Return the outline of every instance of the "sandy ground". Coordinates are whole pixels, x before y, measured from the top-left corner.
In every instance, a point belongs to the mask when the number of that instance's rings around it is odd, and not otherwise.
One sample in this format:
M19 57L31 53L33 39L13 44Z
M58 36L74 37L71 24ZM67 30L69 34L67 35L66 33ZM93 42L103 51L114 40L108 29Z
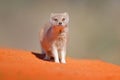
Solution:
M80 60L69 58L67 58L67 64L58 64L51 61L47 61L43 60L44 55L39 54L29 51L13 49L9 49L1 48L0 51L0 80L120 80L120 66L108 63L98 60L86 60L80 59Z

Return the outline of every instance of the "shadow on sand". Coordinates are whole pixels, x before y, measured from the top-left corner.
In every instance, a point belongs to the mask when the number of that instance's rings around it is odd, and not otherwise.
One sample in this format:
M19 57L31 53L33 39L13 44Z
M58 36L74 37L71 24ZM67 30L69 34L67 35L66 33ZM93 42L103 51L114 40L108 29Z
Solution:
M34 52L30 52L39 59L46 61L52 61L53 63L54 59L53 57L51 57L50 60L43 59L45 58L45 54Z

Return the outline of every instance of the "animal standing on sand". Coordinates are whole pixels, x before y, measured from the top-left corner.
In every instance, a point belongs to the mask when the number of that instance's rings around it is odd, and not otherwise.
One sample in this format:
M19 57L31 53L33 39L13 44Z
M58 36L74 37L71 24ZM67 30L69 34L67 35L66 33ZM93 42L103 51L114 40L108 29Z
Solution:
M65 60L66 56L66 48L67 44L68 30L69 17L68 13L64 12L66 13L51 13L49 22L41 29L40 34L40 41L41 45L42 53L45 53L46 54L45 59L49 60L51 57L54 57L54 61L57 63L61 62L62 63L66 63L66 58ZM59 60L60 58L60 62Z

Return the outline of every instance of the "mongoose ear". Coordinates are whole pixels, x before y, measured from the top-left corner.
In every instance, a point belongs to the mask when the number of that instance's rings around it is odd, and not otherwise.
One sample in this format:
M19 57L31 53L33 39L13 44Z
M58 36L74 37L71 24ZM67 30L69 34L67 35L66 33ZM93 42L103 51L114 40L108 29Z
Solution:
M49 16L53 17L54 15L54 13L50 13L52 14Z

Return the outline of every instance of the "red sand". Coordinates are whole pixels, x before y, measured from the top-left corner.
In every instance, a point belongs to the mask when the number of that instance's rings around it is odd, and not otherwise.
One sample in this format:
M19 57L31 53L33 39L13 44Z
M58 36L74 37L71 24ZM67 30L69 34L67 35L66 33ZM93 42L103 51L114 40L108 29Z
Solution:
M0 80L120 80L120 66L115 65L101 61L97 60L77 60L75 59L67 58L67 64L59 64L49 61L45 61L41 59L39 59L43 57L44 56L37 54L33 53L29 51L20 50L12 49L2 49L4 48L0 49Z

